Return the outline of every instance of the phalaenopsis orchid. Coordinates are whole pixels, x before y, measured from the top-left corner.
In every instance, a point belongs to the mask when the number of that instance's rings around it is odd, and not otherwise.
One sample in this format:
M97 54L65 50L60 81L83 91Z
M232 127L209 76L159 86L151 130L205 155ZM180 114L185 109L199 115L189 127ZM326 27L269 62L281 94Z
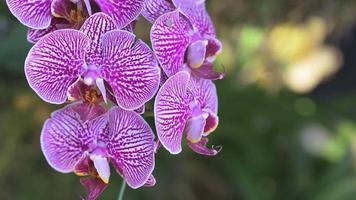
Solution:
M220 152L221 147L207 147L208 137L218 127L218 101L216 88L212 80L223 79L224 73L215 70L213 62L222 49L222 44L217 38L212 21L206 9L204 0L7 0L10 11L23 24L29 28L27 39L34 44L25 61L25 74L30 87L46 102L54 104L69 103L65 107L54 112L44 124L41 135L41 146L45 157L51 167L62 173L74 173L81 177L80 182L89 191L85 199L94 200L103 192L109 182L111 165L130 187L135 189L144 186L153 186L157 183L153 173L155 162L155 154L161 145L173 155L182 152L182 140L184 135L188 146L194 151L203 155L213 156ZM153 24L150 36L153 50L134 34L134 25L141 15ZM153 130L144 118L145 104L152 104L157 136L156 140Z

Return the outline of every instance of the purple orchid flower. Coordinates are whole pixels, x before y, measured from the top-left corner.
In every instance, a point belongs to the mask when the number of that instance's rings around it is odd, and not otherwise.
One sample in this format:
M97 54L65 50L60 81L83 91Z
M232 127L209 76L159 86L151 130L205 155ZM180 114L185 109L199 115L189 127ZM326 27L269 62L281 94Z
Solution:
M207 15L204 4L198 4L200 5L188 7L180 6L178 10L164 14L155 21L151 30L151 38L153 49L161 66L167 75L171 76L182 70L187 70L197 77L214 80L223 78L224 73L214 70L213 62L222 49L222 44L216 37L214 28L209 16ZM191 3L187 5L195 4L191 2Z
M29 27L28 40L33 43L37 42L40 38L49 33L59 29L70 28L79 29L85 20L87 18L94 12L100 11L105 13L112 17L116 22L119 29L123 28L127 26L138 17L143 7L144 0L6 0L9 8L13 15L23 24Z
M160 83L160 70L154 55L150 48L142 41L136 39L134 34L123 30L114 30L118 28L112 18L103 13L96 13L86 20L80 31L67 29L56 31L47 35L34 45L27 56L25 64L25 73L30 86L44 101L55 104L60 104L66 102L70 87L82 80L87 86L97 86L106 102L107 97L107 91L112 92L118 105L122 108L128 110L135 110L142 106L155 95Z
M109 181L110 175L110 169L109 162L113 165L117 173L122 176L129 186L133 188L138 188L142 186L151 186L155 184L155 180L152 174L154 167L154 155L155 148L154 135L151 129L141 116L131 111L125 111L118 107L111 108L107 113L97 112L94 118L81 118L88 112L77 104L72 104L51 114L51 118L46 121L42 130L41 137L41 145L44 155L51 167L60 172L65 173L69 173L73 172L80 176L86 176L80 180L82 185L86 187L88 191L88 200L96 199L103 191L106 187Z
M185 71L181 71L169 78L160 89L156 97L154 110L155 116L155 123L159 140L164 147L172 154L177 154L181 152L181 142L183 135L186 135L187 142L191 149L200 154L214 156L222 149L219 147L210 149L206 147L208 140L207 136L217 128L218 124L217 107L218 107L216 89L212 81L203 79L198 79L191 77L189 73Z

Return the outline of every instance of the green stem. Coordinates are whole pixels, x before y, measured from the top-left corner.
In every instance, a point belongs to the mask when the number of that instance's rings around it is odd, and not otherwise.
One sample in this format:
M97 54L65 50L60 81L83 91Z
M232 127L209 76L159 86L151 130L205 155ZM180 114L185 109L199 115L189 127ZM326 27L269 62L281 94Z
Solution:
M123 200L124 192L125 192L126 184L125 180L123 180L120 191L118 198L118 200Z

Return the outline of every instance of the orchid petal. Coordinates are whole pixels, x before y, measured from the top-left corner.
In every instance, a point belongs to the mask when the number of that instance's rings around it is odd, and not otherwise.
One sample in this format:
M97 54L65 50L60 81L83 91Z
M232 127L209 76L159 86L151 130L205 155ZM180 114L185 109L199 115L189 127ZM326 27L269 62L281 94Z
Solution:
M188 119L189 105L187 102L187 88L189 81L190 76L188 72L182 71L171 77L166 81L159 91L156 97L155 102L154 110L155 118L155 123L158 137L162 145L172 154L177 154L181 152L181 142L184 128Z
M29 42L34 44L39 41L42 37L58 29L57 28L54 24L51 24L48 28L44 29L33 29L29 28L28 30L27 39Z
M143 118L136 113L131 111L125 111L118 107L115 107L109 111L109 128L108 133L109 135L107 145L108 152L117 171L126 181L130 187L135 188L143 186L148 180L154 168L154 135L149 125L145 122Z
M222 50L222 44L219 40L214 37L207 37L208 39L208 43L207 47L206 58L208 62L213 62L218 54L220 54Z
M73 107L73 111L74 110L79 114L80 118L81 121L85 123L86 122L94 119L103 114L107 111L106 108L105 108L100 105L86 102L84 103L78 104L78 105Z
M152 46L155 53L160 63L162 68L167 75L171 76L182 70L183 66L185 53L191 41L192 33L192 28L190 22L181 14L177 10L163 15L157 19L153 26L151 30L151 36Z
M174 3L178 10L179 10L193 23L195 28L200 32L202 36L210 36L215 37L216 33L215 34L215 29L212 21L208 13L207 13L204 0L173 0Z
M53 0L6 0L8 6L11 12L20 22L28 27L35 29L44 29L48 27L50 25L52 17L50 9L51 7L51 1Z
M196 143L200 141L204 132L204 128L206 125L206 120L203 115L200 115L193 117L188 120L184 131L187 135L187 140L193 143Z
M30 86L44 101L55 104L60 104L65 102L67 98L67 91L71 84L77 80L84 65L84 56L85 50L89 43L89 39L81 32L74 30L59 30L44 37L38 42L34 46L30 51L25 62L25 74Z
M101 54L100 41L103 34L111 30L112 30L116 29L116 25L112 18L109 16L103 13L96 13L88 18L82 26L80 30L85 34L91 39L90 45L87 49L86 58L86 63L89 65L95 65L96 67L100 66L102 57Z
M161 73L160 86L162 86L168 79L169 78L163 70L164 69L160 68L161 69Z
M103 62L101 70L103 78L108 82L111 87L116 98L116 100L119 106L127 110L133 110L142 106L153 97L158 89L160 80L160 70L156 61L154 54L146 44L140 40L135 40L135 35L129 32L114 30L116 31L111 31L102 36L102 40Z
M209 113L207 120L206 118L206 123L204 129L204 134L202 135L206 136L213 132L217 128L219 121L219 119L217 115L213 112L209 110L208 111L208 115Z
M146 110L145 105L142 106L135 110L135 112L141 115L145 113L145 108Z
M129 24L123 28L121 29L129 32L134 32L136 25L138 20L135 20L133 21Z
M92 172L92 170L94 166L93 162L90 160L89 156L85 155L75 166L74 173L78 176L90 176Z
M104 183L101 179L90 177L86 177L88 178L81 178L80 181L82 185L86 188L87 192L88 193L86 198L84 199L87 200L96 200L102 193L106 188L108 185Z
M211 80L219 80L225 77L225 72L220 72L215 70L213 64L209 62L205 62L203 65L198 68L194 69L192 69L192 74L199 78Z
M157 19L159 17L164 14L175 10L175 7L171 0L146 0L143 7L142 14L149 22L154 23Z
M191 143L193 142L188 141L188 143L187 143L190 148L197 153L208 156L214 156L218 154L221 151L222 147L223 146L219 146L213 147L211 149L207 147L208 139L208 138L203 137L200 141L196 143Z
M80 118L80 114L74 109L76 105L71 105L52 113L51 118L46 121L42 130L41 137L41 145L44 155L51 167L60 172L65 173L73 172L77 163L85 156L85 152L89 149L89 145L93 142L95 134L103 132L106 125L105 119L100 117L87 123L83 123Z
M109 163L107 158L102 156L103 155L91 155L90 158L93 161L94 165L95 168L98 174L98 175L104 183L108 184L109 183L110 173L110 168Z
M150 175L149 179L147 181L144 185L146 187L152 187L156 184L156 180L154 176L152 175Z
M118 28L122 28L126 26L134 20L140 15L143 5L144 0L95 0L99 7L102 12L106 13L112 17L113 17L116 22L118 26Z
M192 96L196 97L198 100L202 108L207 110L208 109L212 111L212 112L216 114L217 113L218 105L217 93L216 88L213 82L209 80L201 79L199 79L192 77L188 86L189 90L192 94Z
M189 46L187 54L187 61L190 67L194 69L197 68L198 68L204 63L206 55L206 53L208 42L207 40L199 40L194 42Z

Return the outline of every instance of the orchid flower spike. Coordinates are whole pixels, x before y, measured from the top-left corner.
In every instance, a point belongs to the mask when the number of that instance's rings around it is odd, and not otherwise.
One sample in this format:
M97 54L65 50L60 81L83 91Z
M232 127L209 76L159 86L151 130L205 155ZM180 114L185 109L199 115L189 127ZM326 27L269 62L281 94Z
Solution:
M65 173L69 173L73 172L82 177L81 182L88 190L88 200L96 199L103 191L109 182L110 175L110 162L116 170L116 171L127 183L131 188L138 188L145 185L150 186L155 185L155 180L152 174L154 167L154 155L155 148L154 135L151 129L141 116L134 112L122 110L118 107L111 108L107 113L97 112L95 116L83 119L82 116L86 116L87 110L82 108L79 104L70 104L64 108L53 113L49 119L45 122L41 135L41 145L44 155L51 167L60 172Z
M70 28L79 29L86 19L95 12L100 11L107 14L113 18L120 29L126 27L138 17L143 7L144 0L6 0L8 6L13 15L23 24L29 28L28 36L28 40L33 43L37 42L40 38L49 33L59 29Z
M155 123L159 140L163 146L165 148L172 154L177 154L182 151L181 142L183 136L185 136L190 147L194 151L200 154L212 156L217 154L222 147L218 147L210 149L206 147L208 140L208 135L214 131L218 125L217 109L218 105L217 95L215 86L212 81L203 79L192 78L188 72L182 71L174 75L167 80L161 88L158 93L155 100L155 106L154 110L155 116Z
M79 31L66 29L56 31L47 35L34 45L27 56L25 64L25 73L30 86L44 101L55 104L61 104L67 101L70 92L70 88L79 81L83 81L87 86L96 86L99 90L105 101L107 100L108 92L112 92L116 102L122 108L128 110L134 110L141 107L155 95L160 83L160 69L153 53L149 47L143 42L137 39L133 33L120 30L111 17L103 13L96 13L87 19Z

